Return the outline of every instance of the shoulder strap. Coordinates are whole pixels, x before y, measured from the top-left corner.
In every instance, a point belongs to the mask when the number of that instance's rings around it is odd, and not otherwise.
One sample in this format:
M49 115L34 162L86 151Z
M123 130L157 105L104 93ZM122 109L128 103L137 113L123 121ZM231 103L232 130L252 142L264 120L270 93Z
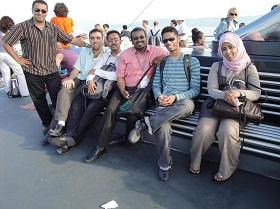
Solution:
M159 33L160 29L155 33L155 36Z
M191 56L189 54L185 54L183 58L184 65L184 69L186 77L189 82L190 85L191 79L191 74L190 70L191 64Z
M160 64L159 68L160 70L160 80L161 88L161 92L163 92L163 70L164 70L167 58L168 57L164 57Z
M155 64L151 64L142 76L135 86L138 87L138 86L142 80L146 75L148 72Z
M253 64L254 63L250 63L246 66L245 71L245 79L246 87L247 89L249 84L250 85L260 90L265 93L266 97L263 103L266 103L267 101L268 96L266 90L264 90L264 89L253 84L249 82L248 81L248 70L249 66Z
M151 35L154 36L152 29L150 29Z

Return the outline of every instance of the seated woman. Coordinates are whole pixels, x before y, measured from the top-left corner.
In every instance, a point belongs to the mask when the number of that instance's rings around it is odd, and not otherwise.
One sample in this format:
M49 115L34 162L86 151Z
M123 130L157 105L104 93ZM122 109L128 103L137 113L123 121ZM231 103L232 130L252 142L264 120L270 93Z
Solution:
M255 65L251 63L251 61L246 51L242 41L237 35L231 32L229 32L222 35L220 39L218 53L223 59L222 63L217 62L213 64L209 73L207 86L210 97L214 99L221 99L232 105L237 106L239 97L243 96L252 101L258 100L260 96L260 90L250 85L244 90L234 88L225 90L221 87L227 87L228 84L238 80L245 81L259 87L260 85L259 77ZM200 114L200 119L193 136L192 142L190 172L197 175L200 171L201 161L202 156L208 149L215 139L216 135L218 139L219 149L221 153L221 159L218 172L214 175L214 179L218 182L224 181L230 177L236 169L238 165L241 145L239 133L239 121L234 119L226 118L219 118L212 116L206 105L208 100L206 100L202 106ZM247 80L245 77L247 74Z
M193 28L192 31L192 37L193 45L188 47L193 48L192 55L202 55L204 54L205 44L205 37L203 32L198 30L197 28Z

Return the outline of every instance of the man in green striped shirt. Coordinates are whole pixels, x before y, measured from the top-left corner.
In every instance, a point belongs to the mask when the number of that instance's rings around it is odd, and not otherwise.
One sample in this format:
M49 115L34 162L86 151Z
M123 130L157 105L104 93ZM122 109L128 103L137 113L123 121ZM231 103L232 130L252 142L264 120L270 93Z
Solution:
M170 152L171 132L171 123L173 120L191 115L194 109L194 105L193 98L197 96L200 92L200 64L197 58L191 57L184 58L184 55L180 52L179 42L180 42L177 30L173 27L170 26L163 28L162 32L163 42L170 54L165 60L165 65L161 74L161 66L157 67L153 83L153 91L155 98L158 102L158 106L154 115L145 118L136 122L134 130L129 134L129 141L132 143L136 143L141 137L145 129L148 129L149 134L154 135L156 140L156 143L159 154L159 158L158 162L159 168L159 178L163 181L167 181L170 175L170 171L172 163ZM185 70L185 66L187 62L190 63L189 70L189 75Z

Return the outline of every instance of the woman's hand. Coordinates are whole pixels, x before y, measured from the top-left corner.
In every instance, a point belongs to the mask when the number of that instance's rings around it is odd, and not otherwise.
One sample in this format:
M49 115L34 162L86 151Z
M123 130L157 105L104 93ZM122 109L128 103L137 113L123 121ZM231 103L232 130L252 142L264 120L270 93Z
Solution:
M237 106L239 101L238 99L241 95L241 93L237 90L230 90L225 92L224 100L228 103L234 106Z

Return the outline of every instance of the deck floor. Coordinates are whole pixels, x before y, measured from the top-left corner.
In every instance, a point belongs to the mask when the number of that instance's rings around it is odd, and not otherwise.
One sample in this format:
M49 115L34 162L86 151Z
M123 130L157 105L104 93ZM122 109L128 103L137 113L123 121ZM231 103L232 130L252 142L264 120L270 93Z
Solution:
M157 177L156 151L154 146L142 143L127 147L118 147L110 148L109 153L105 155L94 164L90 165L83 163L83 159L93 145L95 134L90 138L85 139L83 143L64 156L59 156L53 146L42 147L39 143L42 137L40 121L35 111L22 110L19 106L30 102L30 98L8 99L1 89L0 94L0 145L1 149L0 156L0 209L98 209L101 204L114 199L119 205L119 209L224 209L280 209L280 182L276 180L239 170L235 173L231 179L222 184L217 184L211 179L217 169L218 165L209 162L203 163L202 172L199 176L191 176L187 171L189 157L179 153L172 153L174 164L170 181L166 183L159 181Z

